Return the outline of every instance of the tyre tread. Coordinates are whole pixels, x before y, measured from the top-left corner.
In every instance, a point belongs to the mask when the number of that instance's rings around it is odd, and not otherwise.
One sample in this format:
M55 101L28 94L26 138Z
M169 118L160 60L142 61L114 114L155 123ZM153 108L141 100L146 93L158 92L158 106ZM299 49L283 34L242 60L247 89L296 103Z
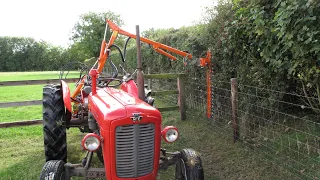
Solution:
M43 167L40 176L39 180L45 180L47 175L51 172L55 174L54 179L55 180L61 180L61 179L64 180L64 177L63 177L60 179L61 176L65 170L64 167L64 162L61 160L49 160L51 161L47 161Z
M182 159L184 162L186 170L187 180L204 180L204 174L201 157L200 157L199 153L192 149L186 148L181 151L181 155Z
M46 161L55 160L62 160L66 162L67 155L66 132L66 124L63 119L65 112L65 108L64 106L62 93L60 85L46 85L43 89L43 124L44 142Z

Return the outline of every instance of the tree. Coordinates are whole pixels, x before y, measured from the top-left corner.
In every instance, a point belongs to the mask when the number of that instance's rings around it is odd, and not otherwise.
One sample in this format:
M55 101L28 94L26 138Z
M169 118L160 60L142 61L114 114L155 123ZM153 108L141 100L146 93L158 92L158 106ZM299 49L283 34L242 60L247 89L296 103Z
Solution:
M100 43L103 38L105 30L106 24L106 18L111 20L119 26L123 25L123 20L119 17L121 16L110 11L99 13L91 12L80 15L79 21L75 24L71 34L71 39L73 43L70 48L71 48L73 53L79 52L83 55L82 60L87 59L93 57L98 57L100 52L100 47L101 43ZM106 39L108 40L111 34L108 31Z
M61 64L65 64L70 58L66 50L60 47L54 46L44 41L37 41L32 38L20 37L0 37L0 71L31 71L56 70L60 69Z

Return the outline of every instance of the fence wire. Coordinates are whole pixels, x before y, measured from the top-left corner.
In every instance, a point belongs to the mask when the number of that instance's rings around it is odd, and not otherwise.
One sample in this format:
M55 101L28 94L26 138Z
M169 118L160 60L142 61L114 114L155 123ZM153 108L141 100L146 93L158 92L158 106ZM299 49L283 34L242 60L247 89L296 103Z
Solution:
M283 173L288 173L289 175L298 179L316 179L320 178L320 115L314 112L320 111L304 103L306 98L311 98L303 95L258 87L251 86L243 84L238 84L238 98L234 100L237 102L237 118L239 127L240 143L249 147L258 154L258 157L267 162L270 162L277 167L281 169ZM215 132L219 131L221 136L232 137L233 133L231 87L231 81L216 81L212 75L211 80L212 85L211 88L211 120ZM187 87L187 101L189 112L199 112L205 114L207 109L207 97L206 90L207 86L206 79L204 73L194 76L189 76Z

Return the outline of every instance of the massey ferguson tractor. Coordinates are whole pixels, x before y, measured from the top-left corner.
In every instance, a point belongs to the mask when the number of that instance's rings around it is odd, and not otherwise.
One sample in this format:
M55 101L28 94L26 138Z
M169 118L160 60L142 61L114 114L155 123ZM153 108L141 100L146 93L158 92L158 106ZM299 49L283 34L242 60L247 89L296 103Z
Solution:
M101 45L100 55L96 63L87 73L82 75L76 85L75 89L72 93L67 84L63 79L59 85L46 85L43 89L43 122L44 144L46 161L40 175L40 180L67 180L74 176L89 178L102 178L110 180L157 180L158 170L166 170L169 166L174 165L176 170L172 177L178 180L204 180L202 161L198 153L191 149L184 149L178 152L169 152L160 147L162 139L170 144L178 139L178 129L172 126L162 127L162 118L160 113L153 105L154 99L148 95L144 98L139 98L138 89L133 77L135 73L130 74L126 72L122 79L117 79L118 71L110 57L111 50L117 50L121 58L125 61L122 50L114 42L119 34L136 39L137 35L131 34L121 29L108 19L106 24L113 31L108 44L105 40L107 29ZM67 163L67 144L66 129L76 127L86 134L82 139L81 144L86 153L82 161L77 164ZM188 53L142 37L141 41L150 45L158 52L175 61L177 59L168 52L177 54L187 59L191 59L192 55ZM105 76L102 72L107 60L114 70L113 75ZM95 153L104 166L98 169L90 166ZM124 72L124 68L120 66Z

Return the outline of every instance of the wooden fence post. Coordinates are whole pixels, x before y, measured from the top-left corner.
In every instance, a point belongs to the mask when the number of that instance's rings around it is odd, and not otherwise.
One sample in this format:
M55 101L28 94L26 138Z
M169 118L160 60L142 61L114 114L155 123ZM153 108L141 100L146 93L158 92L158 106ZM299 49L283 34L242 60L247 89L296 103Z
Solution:
M238 113L238 93L237 78L232 78L231 81L231 95L232 113L232 120L233 128L234 142L238 141L239 139L240 134L239 131Z
M180 119L182 120L186 120L186 105L185 88L185 82L186 76L184 75L179 75L178 79L177 77L178 93L179 91L178 98L178 102L180 113Z
M151 89L152 89L152 80L150 79L148 79L148 88ZM147 73L150 74L150 67L147 68Z

